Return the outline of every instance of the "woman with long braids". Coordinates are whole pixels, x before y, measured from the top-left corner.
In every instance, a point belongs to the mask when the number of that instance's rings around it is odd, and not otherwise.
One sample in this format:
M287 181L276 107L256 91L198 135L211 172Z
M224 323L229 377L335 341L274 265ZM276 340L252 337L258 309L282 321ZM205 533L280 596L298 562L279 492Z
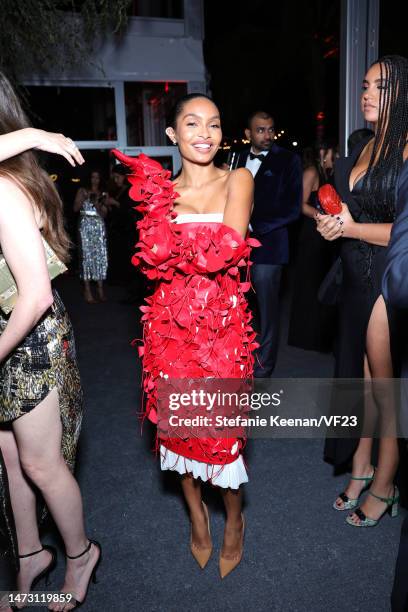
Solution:
M90 581L102 556L99 543L86 538L81 495L76 481L72 475L82 416L82 392L75 354L75 346L71 324L60 297L51 287L42 237L62 261L68 258L69 241L63 226L62 204L52 183L30 151L20 152L30 147L30 127L17 97L5 76L0 73L0 130L2 134L23 130L0 142L0 250L17 286L17 297L11 314L0 310L0 539L7 545L17 573L17 590L27 594L41 578L46 578L56 565L56 549L41 544L38 523L44 521L47 506L64 541L67 558L66 574L60 601L50 602L50 610L70 610L84 601ZM83 161L73 142L60 135L51 136L56 151L73 163ZM7 160L1 148L4 140L10 145L13 157ZM25 602L16 600L15 607L25 607Z
M341 378L362 378L376 380L391 378L396 374L393 362L397 336L395 315L385 304L381 291L386 251L395 214L399 175L408 155L408 59L398 56L386 56L374 63L364 77L361 102L364 119L373 124L375 135L357 146L350 157L340 160L335 166L335 184L343 202L341 214L336 217L317 214L317 229L326 240L341 239L340 252L343 268L343 281L339 306L339 323L335 375ZM394 517L398 511L399 493L393 483L398 464L398 448L396 436L386 435L379 440L377 468L373 466L372 454L373 438L349 439L328 439L326 443L326 457L338 468L351 466L351 479L345 490L334 502L334 509L341 511L352 511L347 517L347 524L365 528L375 525L388 508ZM374 399L378 407L381 426L386 426L391 417L375 392ZM357 508L362 491L369 488L369 492L361 506Z

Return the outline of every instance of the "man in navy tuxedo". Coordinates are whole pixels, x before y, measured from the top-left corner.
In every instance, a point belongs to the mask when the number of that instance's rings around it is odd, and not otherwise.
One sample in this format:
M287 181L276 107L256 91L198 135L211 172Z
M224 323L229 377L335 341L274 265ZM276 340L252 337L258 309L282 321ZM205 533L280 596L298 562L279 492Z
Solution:
M400 317L399 342L403 352L402 358L401 385L401 400L400 423L404 437L408 439L408 301L408 161L403 167L398 180L397 191L397 216L392 229L391 237L387 252L386 267L383 279L382 289L385 301L399 310ZM404 520L402 527L392 595L392 612L408 612L408 515Z
M254 373L254 377L268 377L272 375L276 362L279 337L279 294L282 266L288 262L289 256L288 225L293 222L300 216L302 200L302 170L300 158L295 154L275 144L275 129L273 117L268 112L256 111L249 117L245 134L251 145L249 149L240 153L238 160L238 167L247 167L254 176L255 187L254 198L254 207L250 222L254 237L260 241L262 246L252 250L251 280L256 292L260 322L260 346L258 350Z

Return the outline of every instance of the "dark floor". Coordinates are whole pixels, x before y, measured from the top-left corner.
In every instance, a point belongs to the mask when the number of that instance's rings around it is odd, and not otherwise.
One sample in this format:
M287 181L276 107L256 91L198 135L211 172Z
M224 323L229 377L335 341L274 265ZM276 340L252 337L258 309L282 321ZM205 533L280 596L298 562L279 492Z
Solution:
M332 478L332 469L322 461L323 440L251 440L248 445L250 481L245 490L246 537L244 558L239 568L223 581L218 576L217 557L222 539L223 517L220 501L209 487L205 487L210 506L211 526L215 548L213 556L205 570L201 571L189 552L189 521L179 494L177 475L161 475L151 447L152 432L147 425L142 438L137 418L140 375L137 353L129 344L138 333L136 307L118 304L123 292L120 288L109 287L109 302L90 306L83 303L77 281L69 277L63 281L61 292L75 327L80 366L86 397L86 413L81 441L78 476L84 498L88 535L102 542L104 558L99 574L99 584L91 586L84 611L122 612L132 610L147 612L231 611L322 612L384 612L388 609L401 520L385 516L376 529L358 530L345 525L345 514L332 510L332 502L345 483L345 477ZM331 357L286 347L286 308L284 312L277 377L308 377L331 376ZM63 552L49 589L57 589L63 578Z

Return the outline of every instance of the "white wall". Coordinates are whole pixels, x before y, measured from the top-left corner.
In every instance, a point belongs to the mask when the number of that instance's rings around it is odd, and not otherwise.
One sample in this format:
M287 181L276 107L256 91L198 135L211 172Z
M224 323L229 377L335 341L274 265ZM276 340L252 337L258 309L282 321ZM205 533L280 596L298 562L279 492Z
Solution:
M159 155L172 155L175 171L180 167L180 158L176 147L128 147L126 140L126 125L124 91L124 81L175 81L186 82L188 91L206 92L206 80L202 44L204 33L203 0L185 0L183 20L148 18L130 18L125 34L120 37L110 36L100 40L96 43L91 57L85 59L80 67L62 69L50 66L45 74L21 74L20 79L26 85L73 86L83 86L114 87L115 97L117 132L117 141L88 141L76 142L81 149L109 149L117 147L129 154L136 155L142 152L152 156ZM66 19L76 19L76 16L64 14Z
M201 22L197 24L198 14L190 11L186 13L194 20L195 27L182 20L139 18L130 18L126 33L121 37L109 36L96 43L93 53L81 66L64 70L50 66L46 74L22 74L21 78L27 84L62 84L68 81L128 81L132 80L143 81L192 81L205 84L205 71L202 47L202 39L196 37L198 32L202 32L203 26Z

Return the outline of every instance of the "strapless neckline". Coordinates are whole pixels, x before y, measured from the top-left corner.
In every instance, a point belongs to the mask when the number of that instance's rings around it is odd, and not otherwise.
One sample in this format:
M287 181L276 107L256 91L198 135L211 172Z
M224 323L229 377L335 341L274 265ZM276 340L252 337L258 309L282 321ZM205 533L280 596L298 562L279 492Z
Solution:
M214 222L221 223L223 219L223 213L182 213L177 215L173 222L178 224L182 223L207 222Z

